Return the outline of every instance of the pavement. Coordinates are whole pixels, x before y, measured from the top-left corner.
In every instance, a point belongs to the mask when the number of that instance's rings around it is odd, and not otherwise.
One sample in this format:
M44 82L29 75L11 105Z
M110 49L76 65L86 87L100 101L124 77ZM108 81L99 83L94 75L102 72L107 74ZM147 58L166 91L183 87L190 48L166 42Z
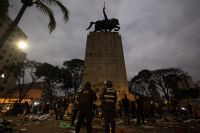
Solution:
M160 120L154 123L147 123L147 122L143 125L136 125L135 123L135 119L132 119L130 124L129 125L125 125L121 119L117 119L116 133L200 133L200 125L199 121L193 120L179 123L179 122L172 121L165 122ZM47 119L38 121L39 120L32 120L22 119L21 116L14 117L10 116L1 116L0 119L5 119L11 121L13 130L14 130L14 133L75 133L74 131L74 127L70 127L70 121L66 120L56 120L52 118ZM93 124L93 133L103 133L103 124L101 119L94 119ZM86 133L86 129L82 127L81 132L82 133Z

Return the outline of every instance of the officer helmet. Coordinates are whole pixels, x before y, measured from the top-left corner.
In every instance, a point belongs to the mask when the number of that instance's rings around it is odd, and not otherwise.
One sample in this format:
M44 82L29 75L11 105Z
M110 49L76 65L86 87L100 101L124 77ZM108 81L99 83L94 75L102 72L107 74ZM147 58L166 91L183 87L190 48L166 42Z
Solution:
M112 87L113 85L111 81L109 80L107 81L106 82L106 86L108 87Z

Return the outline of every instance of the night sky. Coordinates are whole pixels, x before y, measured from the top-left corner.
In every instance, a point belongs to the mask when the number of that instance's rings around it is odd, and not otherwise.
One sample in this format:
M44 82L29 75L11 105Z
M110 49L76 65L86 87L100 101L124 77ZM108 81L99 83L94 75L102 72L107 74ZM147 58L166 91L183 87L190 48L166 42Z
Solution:
M121 28L119 32L122 37L126 67L128 79L135 76L140 70L145 69L153 70L157 69L175 67L180 68L185 71L190 75L191 75L194 81L200 80L200 31L200 0L106 0L106 13L109 18L118 18L120 23ZM48 29L48 17L43 15L34 7L30 8L26 11L19 24L19 26L28 36L29 47L26 52L29 59L61 66L64 61L76 58L84 59L86 43L86 39L89 32L85 30L89 25L90 21L94 21L103 19L103 6L104 0L61 0L63 4L67 7L70 12L70 17L68 23L65 24L62 17L62 12L57 8L53 8L54 13L57 23L56 29L50 35ZM20 0L10 0L12 6L9 14L12 19L16 16L21 6Z

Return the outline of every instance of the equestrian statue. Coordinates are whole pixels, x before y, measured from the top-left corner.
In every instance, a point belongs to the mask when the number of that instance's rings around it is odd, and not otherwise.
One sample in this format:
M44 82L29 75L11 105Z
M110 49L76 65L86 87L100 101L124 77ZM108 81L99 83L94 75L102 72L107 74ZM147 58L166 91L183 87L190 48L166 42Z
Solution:
M105 12L105 6L104 4L103 12L104 16L104 20L98 20L95 22L90 22L90 24L88 28L85 30L89 30L93 25L94 24L95 24L95 28L94 32L100 31L101 32L111 32L112 30L117 31L119 31L120 27L119 28L119 23L118 19L114 18L110 19L109 20Z

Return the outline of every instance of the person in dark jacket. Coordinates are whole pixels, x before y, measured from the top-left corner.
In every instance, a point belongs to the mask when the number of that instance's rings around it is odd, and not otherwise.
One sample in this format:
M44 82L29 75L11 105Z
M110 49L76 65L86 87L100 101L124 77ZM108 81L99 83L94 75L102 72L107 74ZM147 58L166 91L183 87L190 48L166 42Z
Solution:
M61 98L57 100L56 107L56 119L62 119L62 99Z
M79 111L78 120L76 124L75 131L77 133L81 132L80 131L81 126L85 118L86 118L87 132L88 133L92 133L92 116L93 102L96 101L97 98L95 93L91 88L91 84L88 82L86 82L83 89L78 95L77 100L79 104Z
M105 133L110 133L110 125L111 127L111 133L115 133L115 112L116 110L115 106L117 98L116 91L113 87L113 85L111 81L107 81L106 84L106 88L104 88L101 94L100 98L102 101L103 114L104 120L104 127Z
M73 126L75 126L75 120L77 116L79 110L78 105L78 104L77 100L74 100L73 107L72 113L73 111L72 115L72 119L71 124Z
M23 106L23 116L27 115L25 114L30 114L30 107L28 101L26 101Z
M121 101L122 100L118 101L118 108L117 113L119 114L119 118L122 118L122 110L123 106Z
M124 113L124 118L125 124L129 124L129 99L128 99L126 94L124 94L124 98L122 100L123 109Z
M63 121L65 113L65 112L68 105L68 101L66 97L65 97L62 99L61 108L60 116Z
M132 100L130 102L130 113L133 119L134 117L135 119L136 107L135 102Z
M18 100L17 99L13 105L12 110L12 115L15 116L20 112L20 104Z
M135 124L139 125L141 121L142 118L142 124L144 124L145 117L144 114L145 116L144 111L145 108L144 103L144 98L140 95L139 97L137 94L136 98L137 108L137 123Z

